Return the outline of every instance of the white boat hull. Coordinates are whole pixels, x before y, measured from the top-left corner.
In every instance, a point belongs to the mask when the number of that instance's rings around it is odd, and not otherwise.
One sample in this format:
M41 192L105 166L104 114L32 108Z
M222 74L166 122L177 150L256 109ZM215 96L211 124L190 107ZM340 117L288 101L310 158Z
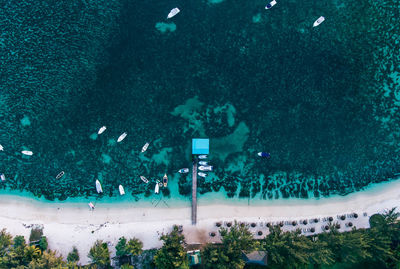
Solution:
M189 172L189 168L183 168L178 171L178 172L182 174L187 173Z
M0 145L0 151L3 151L4 149L2 145Z
M121 134L117 140L117 142L121 142L122 141L126 138L127 134L125 131L123 134Z
M206 173L198 172L198 174L200 177L204 177L204 178L208 175Z
M319 26L323 21L324 23L325 17L322 16L320 17L314 22L313 27L316 27Z
M125 193L124 189L122 185L119 185L119 189L120 195L125 195Z
M155 188L155 192L154 190L155 194L157 194L159 193L159 183L156 183Z
M89 202L91 203L88 203L89 206L91 210L94 210L95 209L95 205L94 207L93 203Z
M147 184L149 182L147 178L143 176L140 176L141 180L145 183Z
M1 181L5 181L6 179L5 180L5 175L3 174L0 175Z
M207 159L208 156L206 155L199 155L198 158L201 159Z
M179 8L173 8L169 13L167 17L167 19L169 19L175 16L180 12Z
M96 187L97 193L102 193L103 192L101 184L98 179L97 181L96 179Z
M34 154L32 153L34 152L25 150L20 152L22 153L22 154L30 156Z
M98 133L99 135L103 133L106 129L106 126L102 126L98 131Z
M275 5L276 5L277 2L274 0L272 1L264 7L266 8L264 9L269 9L273 7Z
M141 152L143 153L144 152L148 149L149 143L146 143L142 148Z
M213 167L211 166L199 166L198 170L199 169L201 171L212 171Z

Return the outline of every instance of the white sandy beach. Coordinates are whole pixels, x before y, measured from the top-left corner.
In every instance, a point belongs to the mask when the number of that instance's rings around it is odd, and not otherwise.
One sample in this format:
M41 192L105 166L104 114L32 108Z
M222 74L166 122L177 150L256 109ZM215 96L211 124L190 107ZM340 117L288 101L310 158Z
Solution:
M218 230L215 226L216 221L230 221L235 220L258 223L252 232L263 231L264 236L267 230L265 223L270 222L307 219L331 216L336 220L336 215L356 213L361 217L351 220L357 228L368 227L368 216L362 216L364 212L369 215L400 205L400 180L388 183L383 183L368 190L343 197L338 197L303 200L298 199L271 201L266 200L263 205L230 205L226 204L202 205L202 195L199 199L198 216L198 223L195 227L191 225L191 209L189 203L186 207L174 208L168 208L165 204L158 207L137 207L133 202L117 206L105 203L98 203L95 211L89 211L87 204L43 203L32 199L8 195L0 196L0 228L6 228L12 235L24 235L28 240L31 225L42 225L51 249L55 249L65 257L74 245L78 248L82 264L88 263L87 253L95 240L100 239L109 242L111 252L115 253L115 244L122 235L128 238L137 237L143 241L145 249L157 247L162 245L158 239L160 233L169 231L173 224L183 225L186 238L188 243L200 243L218 241L218 239L209 237L209 232ZM321 222L314 226L317 232L321 232ZM341 222L342 230L351 229L344 226L347 221ZM284 229L290 230L295 227L285 226Z

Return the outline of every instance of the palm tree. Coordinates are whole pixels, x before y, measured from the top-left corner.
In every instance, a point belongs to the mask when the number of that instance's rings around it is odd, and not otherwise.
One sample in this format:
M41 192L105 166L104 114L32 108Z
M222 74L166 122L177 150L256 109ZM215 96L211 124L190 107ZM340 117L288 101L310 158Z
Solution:
M12 242L12 238L11 234L10 234L6 232L6 229L2 229L0 233L0 256L3 256L7 251L10 246L11 246Z
M121 237L118 242L116 246L116 255L118 256L122 256L127 255L126 244L127 241L125 237Z
M24 249L23 259L26 264L28 264L33 260L38 259L41 255L42 253L40 249L35 246L31 245L33 246L26 246Z
M184 236L179 233L177 225L173 229L170 234L163 234L160 238L160 240L164 241L162 248L158 250L154 257L154 262L157 268L170 269L179 268L183 269L185 268L189 268L185 250L183 246L184 240Z
M97 240L94 244L90 250L88 256L90 260L91 258L92 263L96 264L97 265L101 268L107 268L110 264L110 253L108 249L107 243L105 243L101 240Z
M72 251L68 254L67 259L67 261L71 263L75 263L79 261L79 254L77 249L74 245Z
M66 264L63 260L63 258L61 255L57 255L55 251L53 251L49 250L49 251L42 252L44 253L36 260L32 260L29 264L29 268L61 268L66 266Z
M140 255L142 252L143 244L140 240L136 238L133 238L129 240L126 246L126 250L129 256L130 255L134 255L132 256Z

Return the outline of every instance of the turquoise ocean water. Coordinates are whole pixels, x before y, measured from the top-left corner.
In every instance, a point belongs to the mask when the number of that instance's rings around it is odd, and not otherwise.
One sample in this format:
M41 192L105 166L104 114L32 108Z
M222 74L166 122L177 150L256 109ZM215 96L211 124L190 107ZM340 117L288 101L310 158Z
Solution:
M394 180L400 172L399 144L400 66L400 30L398 1L284 1L280 2L270 10L264 10L265 1L148 1L139 4L123 0L85 2L6 1L0 15L0 144L5 148L0 153L0 171L8 179L1 183L2 193L18 193L50 200L95 198L104 201L151 201L158 198L153 193L155 181L165 173L169 174L169 187L162 190L161 196L180 202L188 201L191 188L191 177L178 175L177 170L191 165L191 138L210 137L210 162L216 169L204 180L199 181L199 193L207 199L233 197L245 200L266 200L286 198L318 198L360 191L370 184ZM182 11L170 21L166 19L168 12L177 5ZM95 179L102 181L104 194L98 197L95 190ZM272 157L268 160L257 158L257 151L269 151ZM327 20L315 29L311 25L322 14ZM119 197L118 184L125 186L127 197ZM115 141L124 131L129 134L120 144ZM140 151L145 142L150 142L149 149L142 155ZM139 179L140 174L150 179L151 184L145 184ZM108 129L98 137L97 130L105 124ZM33 156L22 156L21 150L32 150ZM62 170L66 175L58 180L54 177Z

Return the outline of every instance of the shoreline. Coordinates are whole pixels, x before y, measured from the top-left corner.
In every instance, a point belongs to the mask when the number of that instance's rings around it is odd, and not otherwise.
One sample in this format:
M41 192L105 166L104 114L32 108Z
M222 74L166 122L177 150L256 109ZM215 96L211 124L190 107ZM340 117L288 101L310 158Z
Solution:
M189 200L179 207L168 207L168 198L166 203L160 202L157 207L144 207L137 203L116 203L98 202L95 211L90 211L86 203L56 202L42 202L31 198L12 195L0 195L0 228L5 228L13 235L24 235L28 240L30 231L29 225L42 225L44 234L48 238L49 248L56 250L65 257L75 244L78 249L82 264L88 263L87 254L90 248L98 238L110 243L110 251L114 256L116 243L121 235L128 238L136 237L143 241L143 248L147 249L161 246L159 239L160 233L169 231L174 224L183 225L185 237L188 243L203 243L217 240L209 238L208 233L216 230L215 221L231 221L235 220L253 222L293 220L315 217L324 217L357 212L360 216L365 212L369 216L400 205L400 180L379 184L366 190L344 196L314 199L291 199L280 201L263 200L261 205L255 202L247 206L247 198L241 204L237 203L224 204L213 200L205 202L207 195L200 195L198 205L198 223L195 227L191 225L191 205ZM369 224L366 217L357 224L357 228L367 228Z

